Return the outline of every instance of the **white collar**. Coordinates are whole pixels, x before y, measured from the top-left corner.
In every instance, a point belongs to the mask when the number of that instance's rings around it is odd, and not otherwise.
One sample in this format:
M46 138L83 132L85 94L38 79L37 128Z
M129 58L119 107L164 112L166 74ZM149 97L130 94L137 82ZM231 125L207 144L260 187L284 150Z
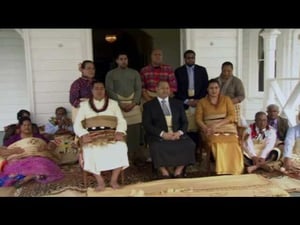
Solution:
M258 127L256 125L256 132L259 133L260 133L260 131ZM267 129L265 128L263 129L262 130L263 133L266 132Z
M162 100L166 100L164 101L167 102L169 101L169 97L167 97L163 99L159 97L157 97L160 103Z

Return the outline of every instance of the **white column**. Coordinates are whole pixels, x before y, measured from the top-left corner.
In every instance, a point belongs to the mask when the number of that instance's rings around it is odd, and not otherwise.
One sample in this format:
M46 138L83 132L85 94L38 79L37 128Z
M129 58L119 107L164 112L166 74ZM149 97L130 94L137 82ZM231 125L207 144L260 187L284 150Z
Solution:
M275 60L276 40L277 36L281 33L278 29L265 29L260 35L263 37L264 41L264 98L263 107L265 107L270 104L275 103L275 95L272 91L269 83L269 79L274 79L275 77Z

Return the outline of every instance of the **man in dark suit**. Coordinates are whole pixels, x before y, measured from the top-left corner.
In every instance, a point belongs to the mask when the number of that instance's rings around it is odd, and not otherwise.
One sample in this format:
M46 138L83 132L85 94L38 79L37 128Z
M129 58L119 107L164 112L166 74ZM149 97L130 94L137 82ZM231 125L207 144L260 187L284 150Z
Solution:
M146 132L147 137L149 141L149 146L154 168L160 170L161 174L164 178L170 178L170 173L167 167L175 167L174 172L174 177L182 177L182 173L185 166L190 165L195 163L195 144L186 134L188 123L182 102L179 101L170 97L170 87L167 81L160 81L156 87L157 97L145 103L143 107L143 111L142 122Z
M208 76L206 68L202 66L195 64L195 59L196 53L192 50L186 50L184 54L185 65L180 67L175 70L175 76L177 80L177 92L175 93L175 97L183 102L186 113L188 120L188 134L193 140L196 144L197 149L200 145L199 140L198 128L195 121L195 108L197 104L198 100L206 96L207 92L208 82ZM201 152L199 149L200 156L201 158Z

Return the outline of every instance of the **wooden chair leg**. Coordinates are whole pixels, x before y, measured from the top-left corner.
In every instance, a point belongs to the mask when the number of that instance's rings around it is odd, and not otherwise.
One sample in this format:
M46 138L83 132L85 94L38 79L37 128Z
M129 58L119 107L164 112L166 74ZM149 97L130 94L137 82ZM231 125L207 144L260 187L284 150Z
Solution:
M87 188L87 172L83 170L83 180L84 188Z
M122 170L121 171L121 184L124 185L124 181L125 177L124 172L126 171Z
M210 176L211 174L211 164L210 159L211 157L211 153L210 149L206 149L206 160L207 172L207 176Z

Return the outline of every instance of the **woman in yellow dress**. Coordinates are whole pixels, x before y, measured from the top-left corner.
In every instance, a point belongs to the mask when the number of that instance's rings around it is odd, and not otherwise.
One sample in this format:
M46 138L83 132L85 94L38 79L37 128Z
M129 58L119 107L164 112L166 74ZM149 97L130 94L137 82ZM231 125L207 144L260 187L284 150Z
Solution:
M210 79L208 86L208 94L198 102L196 109L196 121L200 129L203 140L207 145L209 149L212 153L216 163L216 174L242 174L244 169L243 162L243 154L238 140L237 129L234 106L230 98L220 94L220 85L217 79Z

